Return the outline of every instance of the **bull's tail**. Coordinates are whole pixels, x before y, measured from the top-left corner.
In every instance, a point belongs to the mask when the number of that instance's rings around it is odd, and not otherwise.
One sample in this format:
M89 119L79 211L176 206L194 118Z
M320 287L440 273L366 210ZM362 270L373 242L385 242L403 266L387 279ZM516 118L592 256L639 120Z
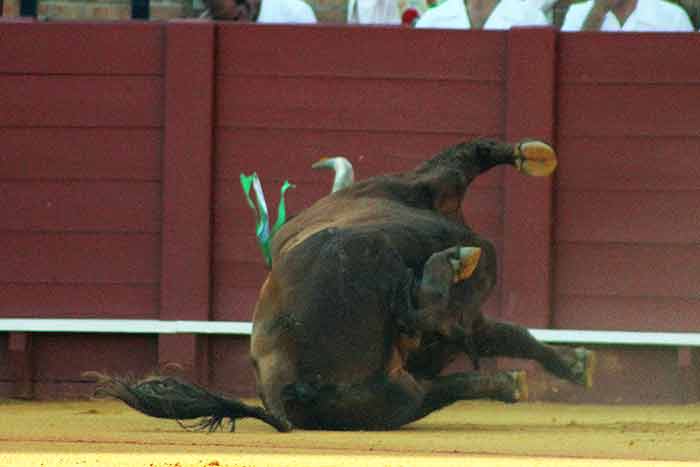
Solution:
M238 400L215 394L199 386L171 377L152 377L134 383L125 379L115 378L93 373L92 376L97 378L99 384L96 394L113 397L122 401L136 410L152 417L173 419L178 421L200 419L192 425L183 425L184 427L213 431L221 428L227 418L230 431L234 431L236 420L242 418L256 418L270 425L281 432L289 432L292 428L288 421L276 417L263 408L246 404Z

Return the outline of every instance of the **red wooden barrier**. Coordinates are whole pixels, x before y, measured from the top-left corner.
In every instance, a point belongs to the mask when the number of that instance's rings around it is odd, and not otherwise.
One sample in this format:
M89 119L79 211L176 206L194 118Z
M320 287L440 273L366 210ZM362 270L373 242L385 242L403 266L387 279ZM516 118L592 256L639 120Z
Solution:
M501 318L533 327L546 328L551 323L550 287L551 203L551 178L537 179L523 176L511 170L505 172L504 193L504 238ZM526 138L537 138L554 144L554 96L556 33L550 29L516 29L508 32L508 64L506 134L507 140L516 141Z
M214 69L214 24L191 21L170 23L167 28L165 107L165 133L162 198L163 214L161 273L161 319L177 319L208 320L210 316L211 208L212 152L212 110L213 100L212 81ZM183 365L188 374L204 384L208 378L208 355L205 338L192 335L163 336L159 337L158 359L161 366L173 362Z
M554 324L558 327L681 331L700 330L700 314L696 312L700 290L700 206L696 195L700 186L697 159L700 149L700 94L695 91L700 65L686 57L700 46L700 38L695 35L643 35L623 36L562 34L559 41L560 57L558 96L558 144L560 163L556 189L554 263L556 270ZM587 53L595 45L596 53Z
M259 172L272 206L285 177L298 185L287 197L291 212L299 211L329 191L330 175L309 170L318 157L342 153L352 161L359 177L410 168L445 146L479 135L510 139L537 137L554 143L561 163L553 181L528 178L507 169L496 170L479 180L465 198L465 219L496 244L501 258L501 283L486 307L487 314L539 327L700 331L697 309L700 283L699 222L700 95L696 92L700 49L700 36L681 34L561 34L549 29L518 29L510 31L434 31L382 28L261 26L194 22L85 24L4 22L0 22L0 254L0 317L80 317L249 320L265 271L253 234L253 219L240 190L239 173ZM173 361L182 365L189 377L227 391L251 395L252 380L247 358L247 339L229 337L28 335L16 333L0 337L0 393L45 396L89 391L79 374L85 370L144 373ZM697 355L687 349L623 353L602 349L603 382L613 385L621 361L668 379L657 387L636 388L639 373L584 400L613 400L628 390L636 399L673 401L690 397L675 386L698 379ZM545 378L532 392L544 398L585 399Z
M163 26L155 24L49 24L3 21L0 25L0 214L0 255L4 260L0 280L0 307L2 316L107 317L153 318L158 316L160 285L161 214L160 195L163 110ZM37 336L9 336L15 378L18 393L44 395L78 392L81 370L131 368L146 372L157 363L156 348L145 344L143 337Z

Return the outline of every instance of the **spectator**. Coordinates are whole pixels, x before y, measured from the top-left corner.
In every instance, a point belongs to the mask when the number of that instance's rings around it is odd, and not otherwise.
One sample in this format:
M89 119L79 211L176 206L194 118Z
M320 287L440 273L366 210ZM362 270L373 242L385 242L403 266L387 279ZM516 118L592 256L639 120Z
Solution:
M672 32L693 31L694 29L688 15L682 7L663 0L589 0L582 3L572 4L567 13L562 26L562 31L577 31L581 30L598 31L643 31Z
M410 7L404 11L401 17L401 22L402 26L409 27L414 27L417 21L420 16L420 14L416 8Z
M205 0L206 9L200 17L218 20L226 20L246 22L269 23L317 23L316 17L312 8L302 0Z
M678 0L678 4L685 9L691 21L695 27L700 27L700 0Z
M447 0L437 6L426 11L415 24L417 28L479 29L508 29L514 26L543 25L550 25L543 13L529 2L521 0Z
M349 0L347 11L347 22L351 24L401 24L401 20L397 0Z
M533 7L539 9L544 14L547 19L549 24L554 24L554 11L558 4L564 2L561 0L528 0Z

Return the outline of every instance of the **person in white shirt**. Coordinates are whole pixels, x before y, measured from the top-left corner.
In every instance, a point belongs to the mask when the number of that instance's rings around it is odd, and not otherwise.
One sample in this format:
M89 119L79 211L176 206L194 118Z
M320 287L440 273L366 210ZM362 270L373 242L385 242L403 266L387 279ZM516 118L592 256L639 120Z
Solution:
M492 29L501 30L508 29L514 26L545 26L550 24L540 9L534 7L530 2L523 0L446 0L437 6L427 10L418 20L416 24L417 28L475 29Z
M577 31L581 30L600 31L671 32L692 32L694 28L686 12L682 7L663 0L589 0L582 3L576 3L571 5L565 17L561 31Z
M206 9L200 17L221 20L264 23L316 23L317 19L312 8L302 0L205 0Z
M347 23L352 24L393 24L397 25L401 23L401 19L397 0L349 0L347 7Z

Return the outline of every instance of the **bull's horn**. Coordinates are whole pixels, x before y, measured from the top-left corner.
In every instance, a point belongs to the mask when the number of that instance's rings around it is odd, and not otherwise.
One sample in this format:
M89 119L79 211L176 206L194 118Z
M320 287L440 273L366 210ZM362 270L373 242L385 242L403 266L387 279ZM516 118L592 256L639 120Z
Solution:
M354 181L354 172L353 167L349 160L342 156L322 158L311 166L315 169L332 169L335 173L332 189L331 193L338 191L351 185Z
M453 278L453 283L458 283L468 278L472 275L478 264L481 254L481 248L477 247L461 247L459 250L459 259L450 259L451 267L452 265L454 275Z
M556 169L557 165L556 153L552 147L545 143L540 141L533 140L522 142L516 146L515 155L515 166L519 171L532 176L548 176Z

